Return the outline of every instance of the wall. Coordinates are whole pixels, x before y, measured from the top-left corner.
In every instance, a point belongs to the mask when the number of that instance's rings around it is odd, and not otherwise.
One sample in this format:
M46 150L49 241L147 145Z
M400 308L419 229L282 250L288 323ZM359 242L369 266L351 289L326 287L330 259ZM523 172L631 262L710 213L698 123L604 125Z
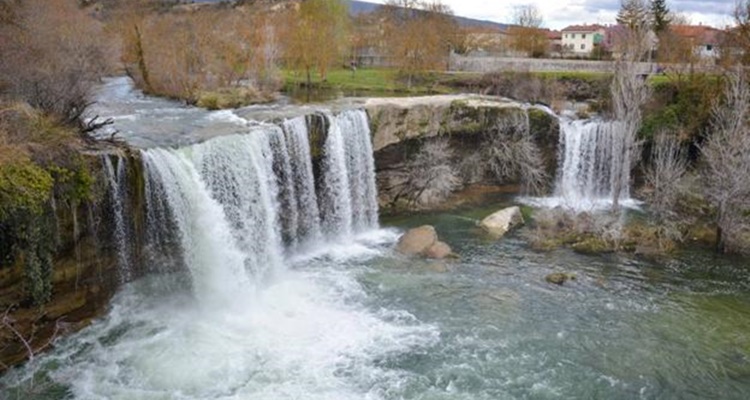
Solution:
M453 55L450 61L450 69L454 71L475 72L487 73L487 72L511 70L515 71L532 72L601 72L599 73L612 72L614 69L614 63L607 61L552 59L513 58L497 57L468 57ZM638 69L639 73L643 74L654 73L656 70L656 63L639 63Z

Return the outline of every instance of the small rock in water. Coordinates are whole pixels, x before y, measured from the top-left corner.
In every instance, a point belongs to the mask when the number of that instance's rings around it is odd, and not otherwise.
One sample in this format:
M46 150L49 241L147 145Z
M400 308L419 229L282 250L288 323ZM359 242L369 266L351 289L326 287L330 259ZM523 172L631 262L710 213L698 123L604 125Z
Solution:
M478 225L495 237L500 238L513 228L524 224L523 216L519 207L515 206L500 210L483 219Z
M425 252L438 241L437 234L433 226L427 225L426 225L411 229L399 238L397 245L397 251L403 254L412 256L415 255L420 255Z
M421 256L434 259L442 259L454 256L450 246L445 243L438 240L437 234L433 226L425 225L420 227L409 230L399 238L396 249L401 254L412 256Z
M559 285L563 285L566 281L571 280L575 280L576 278L575 274L563 273L551 273L546 276L545 279L548 283L551 283Z
M424 254L427 258L442 259L448 257L453 254L450 246L445 243L441 241L438 241L428 248Z

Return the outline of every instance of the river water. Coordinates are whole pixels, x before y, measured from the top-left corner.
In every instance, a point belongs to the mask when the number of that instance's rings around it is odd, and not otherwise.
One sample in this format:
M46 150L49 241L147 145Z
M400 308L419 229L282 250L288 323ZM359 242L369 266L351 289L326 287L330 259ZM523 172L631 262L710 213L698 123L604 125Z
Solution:
M239 123L232 115L220 114L222 134L193 139L170 146L142 141L151 204L165 203L170 224L153 223L154 236L172 235L180 240L186 270L151 276L126 284L116 295L107 314L79 333L60 339L50 351L0 377L2 399L526 399L746 399L750 390L750 274L746 261L721 258L699 250L682 252L671 259L649 260L619 255L584 256L565 249L548 252L533 252L517 231L497 242L478 230L475 221L516 200L508 197L489 198L485 207L377 219L370 145L361 139L370 134L361 112L326 113L331 129L319 178L313 178L308 146L299 134L303 121L290 117L279 125ZM410 260L393 252L395 242L404 229L430 223L461 258L448 261ZM132 96L125 96L130 105L120 105L120 129L137 143L138 120L156 124L159 118L139 110ZM174 116L175 126L211 130L206 120L183 117L172 104L161 112ZM544 276L552 271L576 274L576 279L561 286L545 283ZM155 100L140 99L153 109ZM159 231L168 224L174 231Z
M497 242L483 236L472 221L488 211L472 209L402 218L384 222L389 228L366 232L347 244L334 243L289 261L288 270L237 308L220 310L203 308L188 290L178 290L179 276L153 277L129 284L116 297L108 315L80 333L61 340L54 350L2 378L8 399L484 399L708 399L745 399L750 391L750 278L744 263L697 252L683 253L673 260L654 263L617 255L585 256L566 250L543 253L533 252L517 234ZM431 222L462 259L449 262L407 260L391 251L398 229ZM553 271L575 272L577 279L559 287L546 283L542 277Z

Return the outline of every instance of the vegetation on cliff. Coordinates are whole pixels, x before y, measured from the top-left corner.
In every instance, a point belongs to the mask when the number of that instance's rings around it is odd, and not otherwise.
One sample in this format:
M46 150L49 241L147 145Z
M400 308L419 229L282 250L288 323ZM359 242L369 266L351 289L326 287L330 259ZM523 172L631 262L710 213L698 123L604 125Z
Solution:
M0 239L0 269L22 264L25 277L24 287L30 303L41 305L50 299L51 291L52 257L58 246L58 235L55 217L56 208L63 207L75 208L91 196L93 178L79 151L85 143L85 132L96 128L102 122L97 119L85 121L83 115L90 102L90 93L100 76L108 70L108 49L101 37L103 27L72 2L51 2L36 0L21 2L6 0L2 2L3 17L0 21L0 51L4 56L0 62Z

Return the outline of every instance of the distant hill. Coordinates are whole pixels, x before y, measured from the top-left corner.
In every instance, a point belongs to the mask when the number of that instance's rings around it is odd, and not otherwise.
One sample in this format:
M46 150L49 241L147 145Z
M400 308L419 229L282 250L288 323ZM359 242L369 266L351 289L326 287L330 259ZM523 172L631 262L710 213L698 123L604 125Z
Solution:
M492 28L504 30L507 29L508 25L491 21L474 19L458 16L454 17L461 26L470 27ZM363 1L351 0L350 13L352 15L356 15L370 13L376 11L381 4L372 3Z
M473 19L459 16L454 17L461 26L470 27L475 27L499 29L503 30L507 29L508 25L500 23L484 20ZM370 13L376 11L381 4L355 0L350 0L350 15L356 15ZM242 2L238 0L233 1L229 0L182 0L183 3L208 3L231 2ZM294 1L292 0L246 0L243 2L250 4L277 3L285 1Z

